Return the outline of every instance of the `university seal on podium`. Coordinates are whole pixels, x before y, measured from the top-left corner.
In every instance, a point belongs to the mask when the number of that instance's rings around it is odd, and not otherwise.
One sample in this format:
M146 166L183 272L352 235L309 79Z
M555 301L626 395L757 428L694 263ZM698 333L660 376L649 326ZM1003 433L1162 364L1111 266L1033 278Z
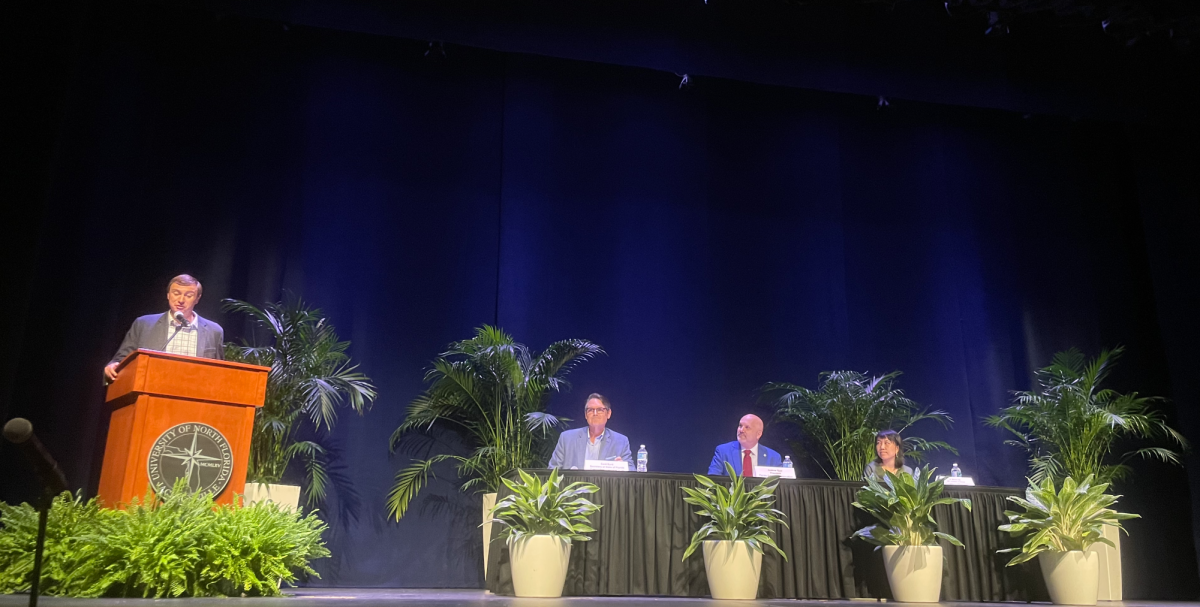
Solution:
M166 496L171 492L177 480L185 478L187 488L193 492L204 492L216 496L220 495L228 483L231 475L233 460L229 442L216 428L202 423L183 423L164 431L154 443L147 460L147 466L150 485L159 496Z

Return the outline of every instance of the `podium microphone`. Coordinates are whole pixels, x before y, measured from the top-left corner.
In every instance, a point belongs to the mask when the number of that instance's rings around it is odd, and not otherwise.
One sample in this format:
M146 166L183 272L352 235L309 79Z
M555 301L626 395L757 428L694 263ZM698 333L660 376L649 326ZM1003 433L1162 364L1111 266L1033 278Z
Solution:
M178 335L182 328L186 328L189 324L181 311L176 310L172 314L172 318L179 324L174 327L174 331L163 346L163 350L165 351L168 344Z
M35 469L47 491L53 496L68 490L65 476L53 458L34 434L32 424L24 418L13 418L4 425L3 432L4 438L15 445L23 452Z

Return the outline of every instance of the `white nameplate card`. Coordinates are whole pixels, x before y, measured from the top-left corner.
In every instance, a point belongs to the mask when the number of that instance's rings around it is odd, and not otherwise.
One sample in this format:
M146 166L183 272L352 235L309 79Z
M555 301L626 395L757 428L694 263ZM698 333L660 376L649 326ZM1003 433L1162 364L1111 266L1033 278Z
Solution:
M629 471L629 463L622 461L596 460L585 460L584 470L617 471L625 472Z
M755 466L754 473L754 477L764 478L772 476L776 476L787 479L796 479L795 469L787 467L763 466Z
M975 484L972 477L944 477L942 480L944 481L944 485L951 486L974 486Z

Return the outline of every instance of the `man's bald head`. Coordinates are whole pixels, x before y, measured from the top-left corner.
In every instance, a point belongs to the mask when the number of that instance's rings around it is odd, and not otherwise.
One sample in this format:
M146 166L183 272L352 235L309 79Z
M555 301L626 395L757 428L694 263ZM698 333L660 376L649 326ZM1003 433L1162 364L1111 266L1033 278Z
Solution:
M737 439L742 449L751 449L756 446L763 432L764 425L762 420L758 416L751 414L747 414L740 419L737 431Z

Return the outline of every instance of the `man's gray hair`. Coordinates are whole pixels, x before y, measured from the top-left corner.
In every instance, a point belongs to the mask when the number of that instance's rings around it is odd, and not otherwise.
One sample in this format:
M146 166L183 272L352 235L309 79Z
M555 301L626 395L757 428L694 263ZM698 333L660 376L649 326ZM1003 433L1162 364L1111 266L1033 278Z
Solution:
M603 405L607 408L611 410L612 408L610 401L604 396L598 393L592 393L586 398L585 402L595 399L601 401Z

